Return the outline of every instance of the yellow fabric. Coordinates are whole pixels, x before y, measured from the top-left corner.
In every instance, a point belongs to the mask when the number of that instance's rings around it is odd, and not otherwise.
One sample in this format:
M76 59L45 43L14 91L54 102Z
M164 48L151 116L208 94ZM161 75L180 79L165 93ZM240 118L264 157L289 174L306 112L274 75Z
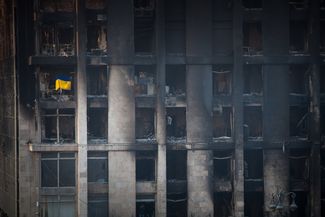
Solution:
M57 78L55 85L55 90L60 90L58 89L65 90L71 90L71 81L66 81L58 79Z

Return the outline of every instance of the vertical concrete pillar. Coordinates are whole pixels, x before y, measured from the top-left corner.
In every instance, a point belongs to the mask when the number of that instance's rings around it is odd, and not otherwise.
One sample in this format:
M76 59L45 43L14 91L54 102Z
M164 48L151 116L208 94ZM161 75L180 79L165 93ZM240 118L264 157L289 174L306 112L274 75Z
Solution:
M195 65L194 63L187 65L186 84L187 90L186 94L187 100L186 116L187 126L187 142L195 147L195 144L207 144L212 141L212 69L211 65ZM213 204L213 190L212 186L213 178L213 154L211 150L189 150L187 157L187 170L188 192L188 216L195 217L199 217L213 216L214 207ZM197 7L197 1L190 0L186 2L186 54L187 58L201 59L210 58L212 54L211 44L212 42L212 12L211 8L212 4L211 0L204 0L200 2L200 7Z
M234 124L234 134L235 148L234 152L235 160L234 179L233 183L234 187L234 191L233 195L234 201L234 205L233 216L240 217L244 217L244 167L243 169L244 161L244 151L243 118L243 61L242 57L243 41L243 30L242 28L243 24L242 1L233 1L233 48L234 52L233 59L234 57L233 68L233 102Z
M79 217L87 217L87 203L88 199L87 176L87 87L86 64L86 46L87 36L86 32L85 4L85 0L77 0L76 3L77 25L76 44L77 57L76 88L76 129L76 142L78 145L77 168L77 177L76 181L77 189L77 212Z
M166 165L166 120L165 97L165 33L165 21L164 8L165 0L157 0L156 9L156 22L155 26L156 32L156 55L157 67L156 65L157 73L157 95L156 114L156 118L157 122L156 129L158 146L157 157L157 178L156 207L156 217L165 217L167 212L167 200L166 196L167 192Z

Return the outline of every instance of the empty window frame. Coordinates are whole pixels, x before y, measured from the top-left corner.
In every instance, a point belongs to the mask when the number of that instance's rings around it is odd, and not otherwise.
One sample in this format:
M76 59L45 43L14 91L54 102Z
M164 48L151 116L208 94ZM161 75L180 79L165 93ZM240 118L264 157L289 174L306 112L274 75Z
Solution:
M232 66L230 65L214 65L213 68L213 96L224 95L229 95L231 94L232 86Z
M293 181L307 181L309 178L309 159L310 153L308 149L292 149L291 148L289 157L290 175L290 180Z
M59 102L73 100L74 98L74 73L73 69L67 68L41 68L38 74L39 80L39 97L43 100L55 100ZM71 85L71 89L69 90L60 89L56 90L56 80L62 76L70 79Z
M54 0L56 1L50 0L41 0L40 3L40 10L48 13L59 12L74 12L75 8L75 1L73 0Z
M167 216L170 217L187 217L187 191L186 193L176 194L168 194L167 192Z
M75 204L75 195L49 195L45 196L41 196L40 199L40 214L39 212L40 217L44 217L53 216L57 217L58 216L74 216L76 215Z
M262 0L243 0L243 6L247 9L262 9Z
M244 65L243 71L244 75L244 94L259 94L259 95L263 93L263 78L262 65Z
M107 152L88 152L88 177L88 182L91 183L107 183L108 181L108 156Z
M154 217L155 215L155 202L154 195L137 195L136 202L136 217Z
M245 192L244 195L244 216L251 217L263 217L264 215L263 209L264 205L264 193L262 192Z
M184 96L186 92L186 66L184 65L167 65L166 68L166 96Z
M98 22L97 23L93 23L88 25L87 28L87 50L88 54L93 55L106 55L107 53L107 31L105 23L103 24L102 24ZM99 20L100 19L103 17L99 16Z
M288 0L289 4L291 9L303 9L308 7L308 0Z
M245 150L244 153L244 174L245 180L253 179L258 180L256 179L260 180L263 179L263 150L258 149L256 150Z
M155 114L154 109L150 108L136 108L136 139L145 139L154 140L155 138Z
M45 109L47 110L42 110L41 118L42 122L42 127L41 134L42 142L57 143L69 143L74 142L75 138L75 110L73 109Z
M325 53L325 20L321 20L320 23L320 51L321 53ZM325 3L324 4L325 6ZM325 10L325 7L324 8Z
M320 86L320 92L321 94L325 94L325 67L324 65L320 65L320 74L319 72L320 76L320 84L319 82Z
M323 105L321 105L320 108L320 129L321 137L323 138L323 142L325 142L324 138L325 140L325 106Z
M308 44L307 39L308 39L307 34L307 23L304 21L290 21L290 29L289 33L290 37L289 38L290 52L293 53L302 53L307 52L308 48Z
M249 138L250 136L251 138L262 137L263 135L263 126L262 111L262 107L260 106L245 106L244 109L244 124L245 136Z
M323 10L325 9L325 0L320 0L320 9Z
M134 7L136 11L141 10L154 10L155 6L155 1L153 0L134 0Z
M101 10L105 9L106 4L105 6L106 1L104 0L87 0L85 1L86 9L93 10Z
M290 124L290 136L294 136L302 138L308 138L309 126L309 114L308 107L306 106L290 106L290 112L289 110L290 116L289 114Z
M213 111L213 138L226 137L231 137L232 135L232 130L233 124L232 119L233 121L232 112L232 108L230 107L220 107L221 109L217 111Z
M156 78L155 77L154 66L150 65L151 66L145 65L139 65L135 66L135 95L137 96L141 96L145 95L146 96L150 96L155 95L156 91L155 86L156 81L155 83Z
M88 216L95 217L107 217L108 215L108 195L104 193L95 193L91 194L88 194Z
M233 206L233 197L232 192L215 192L214 195L214 217L227 217L232 216Z
M50 153L41 153L41 187L75 187L75 153L63 152L57 153L59 152L54 152Z
M105 143L107 142L108 128L108 109L106 108L89 108L88 106L87 110L87 114L88 138L88 142L91 143Z
M88 67L87 70L87 93L88 97L107 97L108 87L108 70L106 66L104 67Z
M247 22L243 24L243 25L243 51L245 55L257 55L261 54L262 50L262 26L260 22Z
M75 55L75 41L74 28L72 24L68 23L60 23L56 24L44 24L40 29L40 53L41 55L52 56L71 56Z
M302 217L309 216L310 214L310 206L311 202L309 199L309 197L310 193L308 192L298 191L294 191L295 195L296 193L295 201L297 205L297 209L294 211L290 211L290 217Z
M156 177L156 163L155 159L156 157L155 153L151 152L137 152L136 155L136 181L151 181L151 182L155 181Z
M290 93L293 94L307 94L308 92L308 85L309 75L308 71L309 69L308 65L300 65L296 64L294 65L290 65L289 71L290 87Z
M184 180L182 181L187 180L187 152L185 151L167 151L167 155L166 159L167 163L167 179L169 183L169 181Z
M214 167L214 175L215 179L219 180L228 181L232 180L232 157L233 159L232 151L215 151L214 154L214 159L213 163Z
M167 114L166 119L166 123L167 139L172 140L174 139L172 138L178 138L185 139L186 135L186 108L167 108L166 111Z

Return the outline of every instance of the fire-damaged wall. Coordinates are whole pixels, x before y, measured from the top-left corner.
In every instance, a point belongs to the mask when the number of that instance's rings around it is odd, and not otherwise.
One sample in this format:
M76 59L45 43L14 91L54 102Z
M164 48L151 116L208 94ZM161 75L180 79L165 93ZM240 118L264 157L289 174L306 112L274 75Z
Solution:
M16 159L17 152L16 143L17 135L16 126L17 120L16 99L17 95L15 67L14 36L14 27L13 23L14 19L14 1L2 0L0 2L0 85L1 89L0 100L0 216L17 216L18 195L17 194L17 163Z

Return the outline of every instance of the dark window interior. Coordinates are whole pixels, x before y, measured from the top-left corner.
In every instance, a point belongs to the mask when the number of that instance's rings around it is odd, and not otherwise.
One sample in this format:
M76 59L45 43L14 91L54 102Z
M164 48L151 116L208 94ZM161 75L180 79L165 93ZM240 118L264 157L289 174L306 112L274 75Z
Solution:
M246 150L244 153L244 175L245 179L263 179L263 151L261 150Z
M263 217L264 215L263 211L264 201L264 197L263 192L245 192L244 195L244 205L245 203L244 210L244 215L248 217Z
M262 8L262 0L243 0L243 6L248 9L258 9Z
M262 28L261 23L244 23L243 28L243 39L244 53L248 55L254 55L259 54L262 50Z
M155 215L155 202L153 198L152 201L147 199L137 199L136 204L136 217L154 217Z
M320 52L323 53L325 52L325 21L323 20L324 21L320 21ZM325 2L324 4L324 9L325 7Z
M181 194L167 194L167 217L187 217L187 193L183 193Z
M169 96L180 96L185 95L186 91L186 82L185 84L186 78L186 69L185 65L167 65L166 68L166 95Z
M167 108L166 111L167 114L166 119L167 137L170 138L185 138L186 134L186 109L184 108Z
M297 10L301 9L306 8L308 4L308 0L289 0L289 4L291 9L296 9L294 10L299 9Z
M185 151L168 151L167 154L167 180L187 180L187 152Z
M155 80L154 66L150 65L137 65L139 66L135 66L135 94L139 96L140 95L148 95L150 96L155 94Z
M227 95L230 94L231 94L232 73L231 72L232 70L230 65L214 65L213 68L213 96L217 96L223 94Z
M88 152L88 182L107 183L108 181L108 159L107 152Z
M224 180L228 181L231 180L232 174L232 152L230 151L215 151L214 154L214 177L219 180Z
M214 111L213 114L213 137L215 138L227 136L225 137L231 137L232 129L232 108L230 107L221 107L221 110L219 111Z
M87 93L88 97L97 96L103 96L107 97L108 87L107 88L108 82L107 67L88 67L87 70Z
M155 123L154 118L155 120L154 113L154 109L150 108L136 108L136 138L139 139L154 139L155 137Z
M298 206L296 210L292 212L291 210L290 214L290 217L302 217L309 216L309 208L308 204L310 204L310 202L308 200L308 192L298 191L300 192L294 192L296 195L295 201L297 205Z
M107 128L108 117L108 113L107 108L88 108L87 113L87 117L88 135L88 139L90 143L95 143L97 139L98 142L103 142L107 141L108 127Z
M105 0L85 0L86 9L95 10L103 10L105 7Z
M249 137L261 137L262 135L263 128L262 117L262 107L260 106L245 106L244 109L244 119L245 135Z
M263 91L263 79L262 66L260 65L244 65L244 93L247 94L261 94Z
M309 156L310 154L308 149L291 149L290 152L289 160L290 172L290 179L293 180L308 180L309 176Z
M325 66L323 65L321 65L320 68L320 93L325 94Z
M309 116L308 107L305 106L301 107L295 106L291 106L290 109L290 136L295 136L303 138L307 138L308 136L308 128Z
M73 12L75 8L74 4L74 0L54 0L56 1L50 0L44 0L40 1L40 10L48 13L57 12Z
M306 52L308 48L307 45L308 45L307 40L307 26L306 22L302 21L291 21L290 24L290 39L289 37L290 45L290 51L296 53L302 52Z
M214 194L214 217L227 217L232 216L232 212L233 208L232 203L232 192L217 192L215 193Z
M136 181L155 181L156 173L156 171L155 154L151 152L137 152L136 157Z
M309 81L308 74L308 65L290 65L289 71L290 87L290 93L301 94L307 94L308 90L308 79Z
M95 217L107 217L108 215L108 195L106 194L99 194L95 193L97 194L88 194L88 216Z
M103 55L107 54L107 30L105 25L93 24L87 26L87 52L91 53L89 54L99 55Z

